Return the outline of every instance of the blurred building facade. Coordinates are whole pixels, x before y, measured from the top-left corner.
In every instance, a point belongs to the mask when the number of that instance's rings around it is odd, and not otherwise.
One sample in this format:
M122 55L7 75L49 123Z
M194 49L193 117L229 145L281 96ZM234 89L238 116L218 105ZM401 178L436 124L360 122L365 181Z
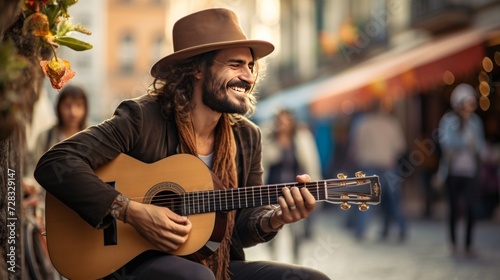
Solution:
M106 92L103 96L105 98L106 111L110 114L121 100L139 96L145 93L152 80L149 72L151 65L166 54L165 42L166 32L167 11L166 1L158 0L106 0L108 13L107 25L106 68L107 75Z
M415 49L424 44L455 35L460 35L460 31L483 28L498 25L499 0L439 0L435 1L417 0L394 1L390 0L257 0L253 1L231 0L118 0L102 1L88 0L72 9L73 21L82 23L94 33L90 36L76 35L94 45L93 50L79 53L63 48L59 50L69 59L77 73L74 82L85 84L96 97L90 100L96 109L92 118L105 118L120 99L142 94L151 81L148 74L150 65L157 59L171 52L171 29L175 21L187 13L210 7L226 7L235 10L238 14L243 28L249 37L268 40L275 44L276 50L268 59L267 74L259 90L262 101L268 97L283 94L301 85L315 83L320 80L326 80L350 70L371 59L378 58L378 63L395 58L400 54ZM383 86L383 78L377 79L373 77L371 89L380 90ZM481 34L483 43L495 44L494 39L484 38L493 34ZM312 93L310 97L329 95L333 93L324 92ZM352 79L347 81L350 90L357 87ZM338 108L326 109L326 115L336 112ZM409 84L413 79L410 73L405 78ZM342 88L347 86L326 84L328 86Z
M107 29L102 27L107 26L107 8L106 1L92 0L87 0L84 4L80 3L70 8L71 20L74 24L80 23L93 33L89 36L75 32L71 35L93 45L93 49L81 52L77 52L65 47L58 49L59 56L69 61L73 70L77 73L70 83L75 83L83 87L89 95L89 118L91 122L95 122L101 118L102 108L102 97L107 76L107 72L105 66ZM48 95L55 103L55 90L48 86Z
M159 0L109 0L105 1L87 0L85 2L70 8L73 22L82 24L92 31L92 35L73 34L77 37L92 44L94 49L83 52L75 52L64 47L58 50L64 58L69 60L73 69L77 73L71 83L76 83L84 87L89 94L90 106L90 123L95 123L111 116L113 111L121 100L144 94L146 89L152 81L149 72L151 65L162 56L168 54L165 45L166 29L167 1Z

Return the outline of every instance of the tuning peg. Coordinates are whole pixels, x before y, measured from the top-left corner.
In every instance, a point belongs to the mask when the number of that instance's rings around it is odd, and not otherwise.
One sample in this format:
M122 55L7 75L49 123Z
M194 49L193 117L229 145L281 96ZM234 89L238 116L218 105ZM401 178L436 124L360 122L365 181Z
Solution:
M347 210L351 208L351 205L346 202L342 202L340 206L341 209L343 210Z
M345 179L348 177L343 173L339 173L338 175L337 173L337 178L340 179Z
M364 212L368 210L369 208L369 206L365 203L361 203L358 208L359 208L360 211Z
M362 178L360 177L365 177L366 175L366 173L361 171L359 171L355 173L355 177Z

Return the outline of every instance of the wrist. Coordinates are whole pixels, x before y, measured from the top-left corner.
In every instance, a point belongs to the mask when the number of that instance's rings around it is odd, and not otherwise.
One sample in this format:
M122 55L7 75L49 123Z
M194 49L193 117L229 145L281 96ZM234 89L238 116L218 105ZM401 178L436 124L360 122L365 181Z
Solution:
M284 224L277 214L279 210L281 209L277 208L273 210L269 218L269 224L270 228L274 231L277 231L281 229L284 225Z
M123 221L125 223L127 219L127 214L130 202L130 198L125 196L121 194L119 194L114 200L111 207L110 212L109 214L116 219Z
M265 232L269 233L278 231L283 227L284 223L282 223L277 214L278 210L279 212L279 206L268 212L261 218L260 225L261 229Z

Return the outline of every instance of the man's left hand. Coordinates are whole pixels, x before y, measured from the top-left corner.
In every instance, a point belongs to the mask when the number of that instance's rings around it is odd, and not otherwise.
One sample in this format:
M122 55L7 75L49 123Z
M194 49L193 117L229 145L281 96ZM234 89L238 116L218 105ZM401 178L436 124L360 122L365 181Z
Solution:
M282 195L278 199L280 207L271 218L270 222L273 229L276 229L285 224L293 223L305 218L309 217L310 213L315 209L316 201L314 197L306 187L295 187L290 188L286 187L282 188ZM298 183L306 183L311 181L310 175L304 174L306 175L298 175L296 178Z

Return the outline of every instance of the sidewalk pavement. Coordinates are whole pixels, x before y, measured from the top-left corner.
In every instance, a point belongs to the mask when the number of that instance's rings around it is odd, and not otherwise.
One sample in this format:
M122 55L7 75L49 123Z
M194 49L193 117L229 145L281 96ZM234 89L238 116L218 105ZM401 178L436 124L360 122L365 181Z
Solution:
M466 255L461 246L455 254L451 250L448 239L448 228L446 219L423 220L419 219L409 219L408 238L403 242L398 241L396 232L383 241L378 238L381 223L379 217L374 215L369 227L366 237L362 240L357 240L354 236L345 226L346 213L328 206L315 213L313 228L314 235L311 239L302 241L297 264L313 267L326 273L331 279L408 280L496 280L500 279L500 221L480 221L476 224L474 240L475 255L471 256ZM286 226L278 235L274 247L274 259L270 247L266 243L246 249L247 259L252 260L273 260L294 263L290 230L290 226ZM464 225L463 221L458 224L458 241L464 241ZM288 276L283 279L303 279L298 276ZM348 211L358 211L353 207Z

